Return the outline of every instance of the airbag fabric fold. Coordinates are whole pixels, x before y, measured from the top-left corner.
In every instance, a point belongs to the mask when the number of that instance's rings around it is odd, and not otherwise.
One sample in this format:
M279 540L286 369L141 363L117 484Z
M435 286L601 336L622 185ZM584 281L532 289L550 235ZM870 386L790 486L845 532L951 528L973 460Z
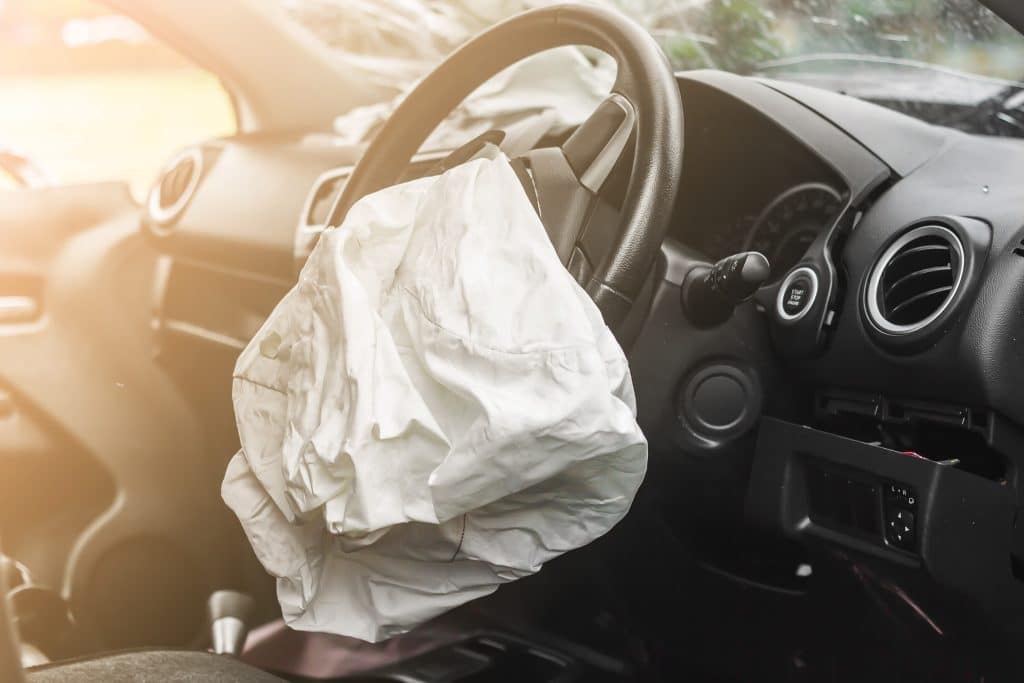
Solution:
M626 359L593 303L563 267L505 156L469 162L444 174L381 190L354 204L342 226L324 232L291 291L282 300L236 362L232 395L242 449L231 459L222 487L223 498L237 515L261 563L275 578L284 619L294 628L329 632L375 641L397 634L467 601L493 592L499 584L537 572L545 561L599 538L626 514L646 470L647 444L636 422L633 390Z

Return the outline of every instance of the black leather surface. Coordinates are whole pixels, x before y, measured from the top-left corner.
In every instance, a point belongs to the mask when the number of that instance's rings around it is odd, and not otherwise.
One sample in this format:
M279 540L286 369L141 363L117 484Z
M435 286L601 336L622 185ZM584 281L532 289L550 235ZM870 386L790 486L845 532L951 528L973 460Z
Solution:
M657 43L645 30L618 12L600 7L565 5L532 10L500 23L456 50L408 95L374 139L357 166L331 215L330 224L338 225L354 202L364 195L395 183L411 158L431 132L472 90L506 67L538 52L566 45L589 45L610 54L619 65L614 91L626 97L636 109L636 153L630 182L621 213L621 234L617 244L597 267L587 287L613 329L622 321L639 292L659 250L669 224L681 175L683 134L682 104L671 67Z

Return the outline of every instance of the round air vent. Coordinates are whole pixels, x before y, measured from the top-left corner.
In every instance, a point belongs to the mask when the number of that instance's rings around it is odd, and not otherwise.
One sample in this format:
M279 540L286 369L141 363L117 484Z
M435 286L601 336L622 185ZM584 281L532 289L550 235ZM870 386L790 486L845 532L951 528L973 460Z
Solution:
M872 323L880 330L891 335L906 335L922 330L934 322L948 309L961 285L965 270L964 248L954 231L939 225L926 225L910 230L899 238L884 252L872 271L866 294L867 310Z
M159 224L166 224L177 218L192 196L198 184L202 168L202 154L198 148L190 148L173 158L166 166L159 180L150 193L148 208L151 218Z

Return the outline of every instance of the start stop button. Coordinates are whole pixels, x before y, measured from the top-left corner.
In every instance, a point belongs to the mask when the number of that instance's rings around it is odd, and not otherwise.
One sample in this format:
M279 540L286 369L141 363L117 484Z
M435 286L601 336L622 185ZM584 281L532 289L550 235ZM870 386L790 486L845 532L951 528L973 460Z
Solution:
M784 312L789 315L797 315L806 307L810 296L811 284L809 278L803 277L798 277L789 284L783 296L782 305Z
M776 313L784 322L793 322L803 317L811 308L818 292L818 276L810 267L801 267L791 272L784 280L778 291Z

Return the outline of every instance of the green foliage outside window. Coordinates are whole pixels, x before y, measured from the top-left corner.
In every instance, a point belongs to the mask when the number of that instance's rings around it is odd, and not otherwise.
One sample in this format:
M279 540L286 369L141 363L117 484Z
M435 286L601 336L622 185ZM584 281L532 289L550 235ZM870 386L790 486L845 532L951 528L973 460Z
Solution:
M976 0L613 0L619 7L642 22L659 40L677 69L716 68L741 73L754 72L758 65L777 58L826 53L915 60L980 73L1016 79L1021 77L1022 54L1020 36Z

